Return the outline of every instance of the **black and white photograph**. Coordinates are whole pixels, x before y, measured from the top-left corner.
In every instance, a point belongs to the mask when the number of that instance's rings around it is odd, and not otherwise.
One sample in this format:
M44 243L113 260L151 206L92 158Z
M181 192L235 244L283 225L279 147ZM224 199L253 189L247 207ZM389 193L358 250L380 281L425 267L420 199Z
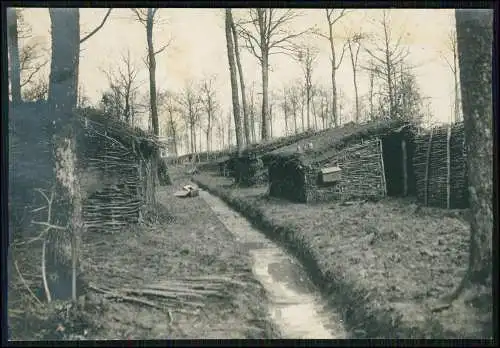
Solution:
M54 341L220 339L247 340L304 339L460 339L493 340L493 282L494 177L493 78L493 8L342 8L335 2L319 2L316 8L291 5L226 8L221 4L158 8L50 7L50 2L34 7L2 7L4 77L4 142L6 187L4 221L6 301L8 341Z

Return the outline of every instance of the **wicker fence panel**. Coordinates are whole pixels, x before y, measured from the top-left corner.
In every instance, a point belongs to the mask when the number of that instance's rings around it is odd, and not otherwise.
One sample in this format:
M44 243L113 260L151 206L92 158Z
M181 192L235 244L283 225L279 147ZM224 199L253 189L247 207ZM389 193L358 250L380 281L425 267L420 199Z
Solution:
M423 133L416 136L415 141L415 151L413 160L413 164L415 173L417 199L425 205L446 208L463 208L468 207L466 161L463 124L459 123L449 127L435 127L428 133Z

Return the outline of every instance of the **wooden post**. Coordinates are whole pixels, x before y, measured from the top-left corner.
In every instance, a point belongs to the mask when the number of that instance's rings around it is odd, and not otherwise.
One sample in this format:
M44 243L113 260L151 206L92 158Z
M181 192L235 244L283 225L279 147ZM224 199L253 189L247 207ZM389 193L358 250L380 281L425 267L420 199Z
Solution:
M403 139L401 142L402 155L402 159L403 181L403 196L407 196L408 194L408 181L407 162L407 152L406 141Z
M451 132L451 124L447 129L447 178L446 182L447 188L446 186L447 192L447 201L446 203L447 209L450 209L451 201L451 150L450 146Z
M387 186L385 173L385 169L383 153L383 146L382 141L383 140L379 139L380 157L381 169L382 179L382 183L383 195L386 196L387 196Z
M426 157L426 164L424 182L424 205L427 206L428 204L428 189L429 183L428 185L429 177L429 173L430 157L432 145L432 141L434 128L431 128L431 130L429 138L428 147Z

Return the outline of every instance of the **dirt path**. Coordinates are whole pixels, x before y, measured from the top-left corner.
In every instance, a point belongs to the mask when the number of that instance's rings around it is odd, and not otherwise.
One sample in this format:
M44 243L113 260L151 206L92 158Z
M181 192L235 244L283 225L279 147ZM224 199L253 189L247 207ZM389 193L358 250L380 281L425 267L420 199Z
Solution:
M347 334L340 319L333 313L326 310L326 304L321 299L319 294L298 262L257 230L243 217L234 211L218 198L202 190L200 194L224 224L234 235L243 248L253 256L253 273L268 292L270 299L269 312L285 338L307 339L305 338L328 339L334 338L339 339L345 339Z
M53 302L51 306L44 304L35 309L22 284L9 290L9 318L13 340L70 339L76 335L85 335L84 339L110 340L117 339L133 340L142 339L210 338L215 339L276 338L280 336L269 315L265 290L252 273L252 258L249 253L242 252L241 245L220 221L204 200L200 197L182 199L174 197L173 193L189 182L184 175L174 173L174 182L172 186L159 188L157 197L159 202L156 221L146 221L140 225L132 225L115 234L86 234L83 239L82 252L82 265L85 283L91 284L86 293L84 309L78 312L77 317L67 318L65 307ZM26 272L30 265L37 266L37 262L25 262L19 257L19 266L27 278L28 274L36 274L36 270ZM64 326L65 337L56 334L56 328ZM19 297L27 299L23 304ZM27 250L32 253L40 249Z

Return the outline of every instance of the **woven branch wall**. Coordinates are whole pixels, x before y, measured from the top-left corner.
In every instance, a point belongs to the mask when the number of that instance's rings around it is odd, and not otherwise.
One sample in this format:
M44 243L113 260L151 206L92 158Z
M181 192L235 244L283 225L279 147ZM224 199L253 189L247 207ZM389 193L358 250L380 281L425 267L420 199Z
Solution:
M86 227L91 231L112 232L119 230L126 224L138 222L142 210L146 205L154 202L153 181L151 166L151 156L144 155L139 142L124 143L117 135L101 124L86 120L85 136L81 145L82 150L79 154L79 164L82 169L81 178L82 192L84 192L83 216Z
M413 164L414 168L417 190L417 199L425 205L446 208L468 208L466 160L463 123L458 123L448 127L438 127L434 128L428 133L424 133L415 137L415 151Z
M332 199L342 200L366 198L373 199L384 198L386 194L385 177L382 160L382 153L381 140L377 138L376 139L348 147L340 151L334 156L328 160L315 164L310 171L306 174L306 198L307 202L315 202L328 201ZM337 185L329 187L324 187L318 183L318 173L322 167L339 166L342 171L342 175L341 179Z
M385 183L385 178L382 161L381 142L378 138L363 143L350 146L338 151L336 154L325 160L308 166L301 163L298 159L293 157L288 160L281 158L270 162L269 170L270 188L269 195L276 197L284 198L298 202L321 202L336 199L342 200L356 198L380 198L386 196ZM328 166L339 166L342 170L342 178L338 184L330 186L325 186L319 183L319 175L320 169Z

